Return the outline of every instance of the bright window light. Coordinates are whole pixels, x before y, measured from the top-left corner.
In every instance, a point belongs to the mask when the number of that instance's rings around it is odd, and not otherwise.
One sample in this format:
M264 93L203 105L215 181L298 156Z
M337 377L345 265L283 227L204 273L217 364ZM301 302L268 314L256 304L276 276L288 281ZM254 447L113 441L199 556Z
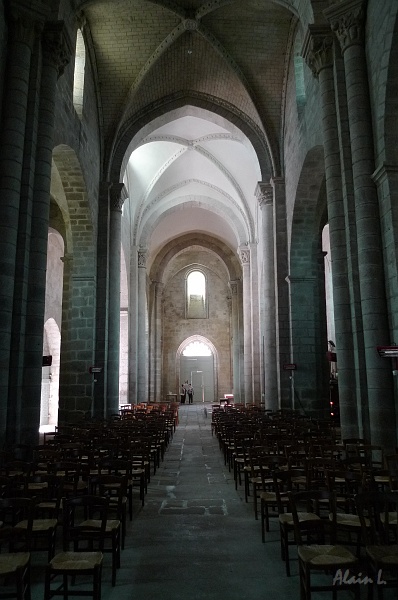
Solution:
M187 345L183 352L182 351L183 356L211 356L212 354L211 349L204 342L194 341Z

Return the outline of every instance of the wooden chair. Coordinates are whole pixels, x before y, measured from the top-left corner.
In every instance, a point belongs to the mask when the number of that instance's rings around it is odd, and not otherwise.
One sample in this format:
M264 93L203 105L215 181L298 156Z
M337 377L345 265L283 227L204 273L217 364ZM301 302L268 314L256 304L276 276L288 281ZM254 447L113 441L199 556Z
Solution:
M30 569L31 560L30 553L26 551L18 552L11 551L15 544L16 538L20 537L20 531L12 526L5 526L0 528L0 547L1 551L0 556L1 597L6 598L15 598L18 600L30 600L31 596Z
M105 459L98 463L98 474L100 475L105 474L121 476L125 476L127 479L127 494L129 509L129 519L132 520L133 508L133 481L132 464L130 460L122 459Z
M345 583L343 574L347 571L354 574L359 566L359 562L356 556L343 546L335 544L335 530L333 521L328 520L331 507L326 505L326 501L331 504L335 501L334 494L326 490L309 490L289 494L293 517L295 537L298 555L300 584L300 600L310 600L312 592L325 591L333 591L333 598L338 591L349 589L355 593L355 597L359 600L360 591L359 584ZM319 519L300 520L299 514L302 510L318 515Z
M302 476L302 470L293 470L282 471L282 470L275 472L273 476L279 514L278 518L280 531L281 555L285 563L286 575L290 577L290 564L289 547L295 544L294 532L294 524L293 515L291 510L289 493L295 492L295 485L294 481ZM298 514L299 521L303 521L313 519L318 520L320 517L316 514L311 512L301 511Z
M114 515L116 519L120 521L121 525L121 547L123 550L125 546L126 532L127 498L127 476L109 475L102 474L90 478L90 493L105 497L109 499L109 516Z
M267 492L272 491L273 485L273 471L288 466L288 460L285 456L274 454L268 449L259 449L254 447L249 449L250 463L250 469L251 471L249 480L252 486L253 492L253 503L255 519L258 519L258 500L260 492Z
M48 560L51 560L55 553L56 541L56 535L58 523L58 518L41 518L37 516L36 509L40 502L40 497L32 498L19 499L20 507L24 506L24 513L23 518L15 523L15 527L26 534L26 546L29 551L46 549L48 554Z
M45 576L44 600L49 600L55 596L62 596L64 600L70 596L92 596L93 600L101 600L101 584L106 525L109 501L98 496L82 495L74 498L69 498L65 500L63 508L63 551L56 554L46 567ZM75 582L76 578L84 576L84 587L80 588L75 585L70 589L69 584L71 579ZM92 589L87 590L86 581L88 575L92 577ZM60 576L63 584L53 587L52 582ZM95 524L89 523L87 517L95 518ZM85 525L81 524L86 521Z
M362 527L362 535L364 539L370 579L374 583L368 588L373 592L376 587L379 600L383 600L385 588L398 588L398 492L369 491L356 495L356 504ZM371 526L366 525L368 520ZM372 598L372 592L368 597ZM379 582L381 577L383 583Z

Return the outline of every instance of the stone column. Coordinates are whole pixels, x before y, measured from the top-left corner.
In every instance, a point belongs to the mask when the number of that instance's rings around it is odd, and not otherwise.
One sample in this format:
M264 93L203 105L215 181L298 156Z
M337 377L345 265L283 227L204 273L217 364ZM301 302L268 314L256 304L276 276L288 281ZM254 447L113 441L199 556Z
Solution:
M151 377L153 381L153 400L159 403L162 399L161 379L162 369L161 359L162 357L162 317L163 291L164 285L162 282L156 281L154 284L153 326L152 337L153 344L150 352L152 364Z
M60 367L59 396L58 424L62 424L72 420L70 416L74 409L73 389L76 384L76 377L71 367L74 358L72 347L73 347L72 332L72 318L71 318L73 303L73 255L66 253L61 259L63 263L63 284L62 307L61 332Z
M250 244L250 274L251 298L252 344L252 370L253 402L259 406L261 403L261 362L260 339L260 316L259 293L259 278L258 257L257 252L258 242Z
M239 281L230 281L231 297L231 320L232 342L232 363L233 385L234 403L241 403L241 391L240 368L240 347L239 304Z
M129 324L129 356L128 360L129 394L129 403L133 404L137 403L137 382L138 348L137 342L138 338L138 259L137 257L139 248L133 244L130 249L130 270L129 293L129 309L130 313Z
M357 437L359 433L355 380L355 364L352 332L350 287L348 278L347 249L345 231L347 217L343 200L340 155L340 147L338 135L333 65L333 35L329 28L310 25L305 39L303 51L304 58L319 82L322 110L322 119L328 214L331 254L334 311L338 368L338 383L340 403L340 415L343 438Z
M291 408L291 383L288 371L283 370L283 363L290 363L290 326L289 289L286 283L286 277L289 271L286 207L286 191L284 178L274 176L270 181L273 189L274 201L274 247L275 285L276 289L275 296L276 347L276 358L278 397L278 405L282 408Z
M263 273L262 292L264 303L264 317L263 328L264 340L263 359L264 379L263 388L265 407L267 409L275 410L279 409L277 378L276 349L276 327L275 294L274 231L274 194L271 184L263 182L259 182L256 189L256 194L262 214L262 234L261 232L263 251Z
M109 342L109 316L108 312L109 294L109 285L110 271L109 267L110 225L110 204L111 206L110 194L112 186L111 182L103 181L99 183L98 202L98 224L97 247L96 305L95 352L95 366L103 368L102 372L93 377L93 416L100 418L104 418L107 412L107 403L106 398L108 386L107 381L107 373Z
M370 100L364 39L365 17L365 2L361 0L345 0L339 4L324 11L340 43L344 61L352 158L357 233L359 280L361 299L369 410L372 443L391 449L395 448L397 441L395 425L395 412L391 366L388 361L380 358L376 351L376 345L387 345L391 343L388 320L383 259L383 253L377 192L372 176L374 169L374 149Z
M120 346L120 285L121 253L121 217L123 204L127 196L126 189L123 183L117 183L112 185L110 192L109 256L109 281L108 308L108 345L107 368L107 383L106 410L107 416L118 413L119 409L119 368Z
M33 443L37 442L41 395L44 315L45 311L47 257L53 141L57 82L69 61L72 51L71 43L63 21L54 23L46 23L42 37L42 54L43 60L41 77L35 169L32 214L31 243L29 259L29 272L28 295L25 338L26 342L25 351L24 378L22 399L24 410L24 417L21 427L23 439Z
M7 408L13 311L15 270L16 264L21 186L24 156L26 123L32 52L37 31L37 17L41 28L44 14L35 15L35 9L27 3L9 1L7 17L9 38L4 96L2 107L2 121L0 133L0 186L1 208L0 239L0 306L1 310L0 331L1 344L0 351L0 442L4 442L7 419Z
M148 401L148 322L147 295L147 283L146 260L147 254L145 250L139 248L137 257L138 263L138 299L137 303L138 311L137 352L137 399L138 403L144 402Z
M253 390L252 367L252 321L251 298L250 256L250 249L247 247L240 247L239 252L242 266L243 284L243 316L244 338L244 355L243 359L244 365L244 403L248 404L253 402Z

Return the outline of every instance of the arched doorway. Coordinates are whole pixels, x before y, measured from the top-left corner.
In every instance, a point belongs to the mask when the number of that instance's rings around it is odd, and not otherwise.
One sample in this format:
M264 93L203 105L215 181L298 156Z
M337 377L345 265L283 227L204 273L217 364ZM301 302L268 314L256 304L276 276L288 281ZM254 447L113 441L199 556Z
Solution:
M192 384L194 391L194 402L202 402L211 403L215 402L217 389L216 351L213 345L208 339L201 336L193 336L185 340L180 347L178 352L179 360L180 386L187 381Z

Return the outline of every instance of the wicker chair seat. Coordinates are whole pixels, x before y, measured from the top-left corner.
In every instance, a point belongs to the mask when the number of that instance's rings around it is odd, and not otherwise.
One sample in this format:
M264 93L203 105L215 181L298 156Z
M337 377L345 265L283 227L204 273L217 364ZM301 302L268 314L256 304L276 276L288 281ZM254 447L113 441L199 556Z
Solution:
M114 519L108 519L106 523L106 527L105 531L106 533L110 533L120 527L120 520ZM96 528L100 529L101 525L101 521L99 520L94 519L90 519L85 521L84 521L79 524L80 527L91 528Z
M387 566L398 566L398 545L382 545L378 546L367 546L366 551L368 555L371 559L379 564L383 564Z
M319 545L316 544L308 546L304 545L298 547L298 555L303 562L312 566L312 567L327 568L342 564L347 565L351 563L354 564L357 562L357 558L348 550L345 547L337 545Z
M28 565L30 558L30 552L16 552L14 553L8 553L0 554L0 576L4 576L9 575L14 573L18 570Z
M56 571L58 570L63 571L67 570L74 571L83 571L90 570L101 565L103 560L103 553L98 551L94 552L76 552L68 551L66 552L62 552L56 555L50 562L52 571Z
M300 522L302 522L310 520L319 520L320 518L319 516L314 513L306 512L298 512L298 517ZM293 527L294 523L293 517L292 513L283 513L279 515L279 520L281 524L285 525L289 525Z

